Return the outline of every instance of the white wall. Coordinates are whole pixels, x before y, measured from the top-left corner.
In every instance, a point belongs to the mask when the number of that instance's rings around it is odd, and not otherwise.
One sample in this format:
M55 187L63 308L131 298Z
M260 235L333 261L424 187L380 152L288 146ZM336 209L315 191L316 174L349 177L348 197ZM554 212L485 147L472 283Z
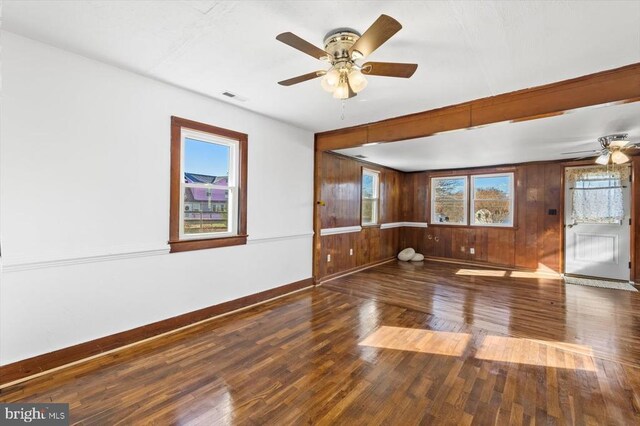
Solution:
M0 232L2 255L0 278L0 364L5 364L311 277L313 149L313 133L214 100L8 33L2 32L2 108L0 118ZM171 114L249 134L248 205L249 245L181 253L168 254L170 135Z

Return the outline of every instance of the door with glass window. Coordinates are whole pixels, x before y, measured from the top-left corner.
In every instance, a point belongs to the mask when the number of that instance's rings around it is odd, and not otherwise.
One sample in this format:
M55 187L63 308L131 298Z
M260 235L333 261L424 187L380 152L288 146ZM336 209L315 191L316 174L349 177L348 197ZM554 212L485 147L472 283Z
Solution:
M630 166L605 166L571 167L565 169L565 273L627 281L630 277Z

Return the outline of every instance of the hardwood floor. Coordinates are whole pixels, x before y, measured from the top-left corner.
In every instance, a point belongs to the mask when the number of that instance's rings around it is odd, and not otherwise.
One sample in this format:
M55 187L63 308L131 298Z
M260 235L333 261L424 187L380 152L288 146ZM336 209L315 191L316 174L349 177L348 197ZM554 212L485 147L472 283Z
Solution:
M550 279L511 277L511 272L428 262L419 265L391 262L237 313L27 381L1 390L0 401L69 402L72 422L84 424L425 424L640 424L640 293L565 285Z

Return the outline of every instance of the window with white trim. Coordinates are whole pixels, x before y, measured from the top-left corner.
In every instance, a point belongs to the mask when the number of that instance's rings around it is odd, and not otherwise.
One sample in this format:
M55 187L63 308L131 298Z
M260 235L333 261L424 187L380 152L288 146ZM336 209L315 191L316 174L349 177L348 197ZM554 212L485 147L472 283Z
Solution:
M513 226L514 208L514 173L502 173L500 174L493 174L475 175L471 176L471 224L477 226L485 226L508 227Z
M238 224L237 217L238 206L237 179L239 141L182 127L181 136L182 163L181 161L182 190L180 226L180 239L217 238L237 235Z
M451 177L435 177L431 178L431 224L437 224L462 225L467 225L467 176L453 176Z
M378 171L362 168L362 199L361 210L362 226L375 225L379 223L379 209L380 175Z

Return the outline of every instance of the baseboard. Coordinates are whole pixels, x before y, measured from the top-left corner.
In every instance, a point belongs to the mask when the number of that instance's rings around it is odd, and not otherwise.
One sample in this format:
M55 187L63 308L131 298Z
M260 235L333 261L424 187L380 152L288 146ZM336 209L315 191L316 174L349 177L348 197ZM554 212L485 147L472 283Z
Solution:
M381 264L389 262L396 259L394 255L394 257L390 257L373 262L357 267L353 268L343 271L328 275L317 280L317 284L320 285L325 282L326 282L348 275L367 269L377 266Z
M314 285L313 277L299 281L198 310L93 340L9 364L0 367L0 387L12 383L25 380L31 376L39 375L47 371L99 355L180 329L225 314L270 300Z

